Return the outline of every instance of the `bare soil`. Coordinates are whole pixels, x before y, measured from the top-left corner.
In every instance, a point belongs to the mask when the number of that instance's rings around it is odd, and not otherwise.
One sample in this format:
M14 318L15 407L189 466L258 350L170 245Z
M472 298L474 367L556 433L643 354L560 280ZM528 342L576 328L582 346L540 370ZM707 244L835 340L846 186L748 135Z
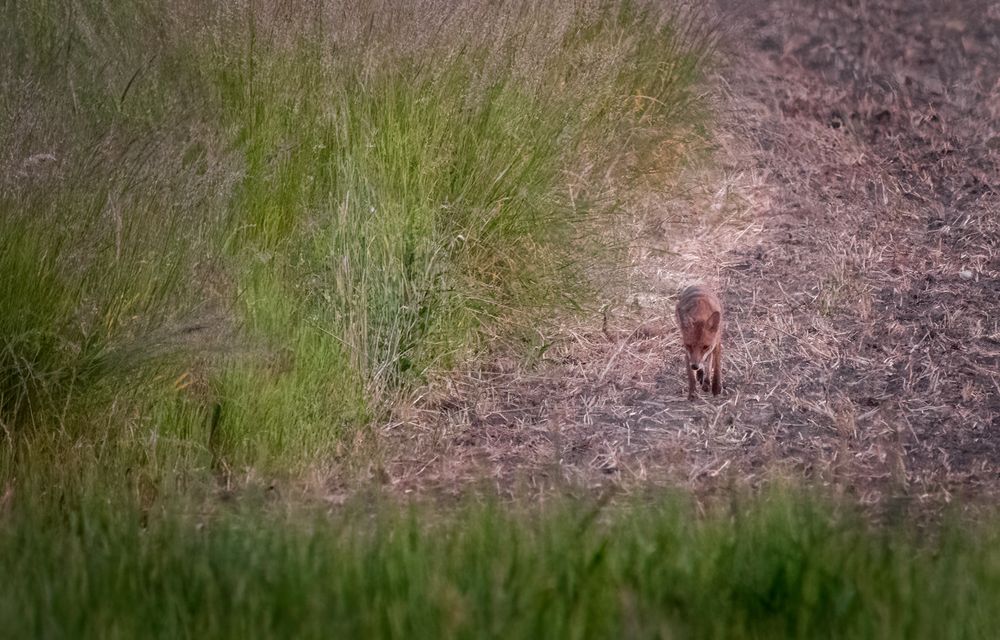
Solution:
M553 344L534 364L500 356L484 366L430 385L382 429L387 444L386 481L401 491L455 492L485 480L503 491L525 488L678 485L709 492L788 476L830 486L873 503L889 497L931 502L1000 496L1000 5L986 1L882 0L835 3L778 0L728 7L727 62L715 81L722 115L711 167L693 167L635 208L631 272L605 314L567 322L542 340ZM697 280L717 287L726 309L723 395L689 402L672 306L679 288Z

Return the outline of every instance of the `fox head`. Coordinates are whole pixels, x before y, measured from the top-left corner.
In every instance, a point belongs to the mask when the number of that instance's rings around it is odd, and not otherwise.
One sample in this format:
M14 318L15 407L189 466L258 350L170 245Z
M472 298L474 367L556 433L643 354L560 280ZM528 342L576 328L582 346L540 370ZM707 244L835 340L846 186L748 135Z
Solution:
M691 368L696 371L703 371L706 361L718 344L721 315L719 311L713 311L707 320L700 320L682 319L681 330L683 342Z

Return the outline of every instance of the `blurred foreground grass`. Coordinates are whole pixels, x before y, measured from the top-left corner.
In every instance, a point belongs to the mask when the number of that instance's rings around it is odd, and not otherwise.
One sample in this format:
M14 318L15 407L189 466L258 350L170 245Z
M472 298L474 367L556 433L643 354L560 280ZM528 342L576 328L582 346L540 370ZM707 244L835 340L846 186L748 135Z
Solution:
M700 515L683 499L662 498L605 506L559 501L540 507L470 504L446 509L356 501L327 513L290 513L282 506L263 507L250 499L207 515L156 509L147 512L103 498L52 509L26 501L14 502L0 522L0 626L5 637L88 638L128 637L573 638L989 638L1000 625L1000 531L993 522L970 522L955 514L942 527L921 535L894 525L874 527L848 508L811 496L774 492L747 502L736 499Z

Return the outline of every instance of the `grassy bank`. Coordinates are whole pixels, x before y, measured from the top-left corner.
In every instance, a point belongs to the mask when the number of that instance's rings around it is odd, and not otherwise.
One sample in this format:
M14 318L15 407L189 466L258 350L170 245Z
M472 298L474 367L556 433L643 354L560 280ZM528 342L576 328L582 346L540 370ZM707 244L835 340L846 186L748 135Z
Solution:
M671 169L684 140L706 117L694 92L711 40L698 20L627 0L576 3L482 2L369 3L365 2L147 3L142 10L112 0L45 1L3 4L0 13L0 238L0 422L5 443L40 433L88 443L159 441L155 456L178 456L180 466L203 466L208 460L287 467L322 456L369 421L398 392L486 347L485 335L515 340L541 318L586 302L594 275L615 261L608 224L641 175Z
M6 637L297 637L718 638L987 638L1000 625L1000 541L997 528L955 520L921 539L909 530L870 527L842 506L774 494L751 503L735 503L699 516L687 502L670 500L605 507L563 503L536 510L470 505L446 512L353 505L326 515L280 515L281 509L234 508L211 516L139 511L102 500L55 513L24 503L9 510L0 525L0 627Z

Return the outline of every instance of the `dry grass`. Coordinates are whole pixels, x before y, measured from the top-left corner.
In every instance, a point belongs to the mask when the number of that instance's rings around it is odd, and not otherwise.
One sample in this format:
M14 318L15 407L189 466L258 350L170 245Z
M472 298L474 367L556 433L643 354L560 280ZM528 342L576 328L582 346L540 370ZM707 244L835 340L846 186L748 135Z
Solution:
M539 341L550 345L539 362L526 366L502 355L483 367L431 384L383 429L388 444L387 481L402 490L457 492L485 477L503 491L611 484L626 489L667 482L702 492L789 474L856 494L862 502L943 503L958 494L968 497L995 495L1000 485L1000 225L996 179L1000 174L995 106L1000 98L996 33L1000 15L985 13L985 27L974 22L975 4L948 9L883 0L858 9L826 9L781 2L761 4L748 13L736 65L717 81L724 115L713 167L694 167L676 183L651 190L647 201L634 204L632 267L613 291L606 323L600 314L566 322ZM694 279L719 287L727 308L724 396L687 402L672 312L675 292Z

